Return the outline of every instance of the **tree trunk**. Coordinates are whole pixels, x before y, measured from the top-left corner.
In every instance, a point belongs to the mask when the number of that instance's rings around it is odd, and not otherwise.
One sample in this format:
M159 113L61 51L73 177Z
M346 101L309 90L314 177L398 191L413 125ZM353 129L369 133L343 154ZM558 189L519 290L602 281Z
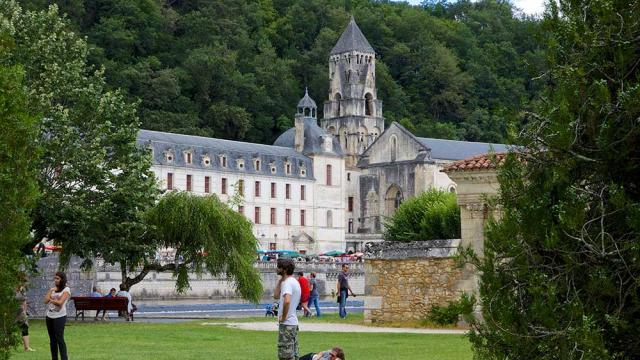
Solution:
M175 264L160 265L159 263L153 263L145 264L140 273L132 278L128 277L128 273L126 263L126 261L124 266L122 261L121 264L120 262L123 282L126 291L129 291L132 286L139 283L146 277L149 272L154 271L158 272L171 271L175 270L176 268Z

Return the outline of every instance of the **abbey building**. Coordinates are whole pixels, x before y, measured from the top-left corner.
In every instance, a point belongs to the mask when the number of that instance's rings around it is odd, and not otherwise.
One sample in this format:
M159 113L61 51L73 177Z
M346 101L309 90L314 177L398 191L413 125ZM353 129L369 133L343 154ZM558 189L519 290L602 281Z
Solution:
M151 149L153 156L153 170L163 190L177 189L203 195L216 193L224 202L239 194L242 200L233 206L254 224L254 232L263 250L297 250L304 253L320 253L332 250L360 250L367 241L380 241L385 219L393 214L402 201L430 188L455 191L456 185L441 169L450 162L493 151L506 151L506 145L469 142L416 137L396 122L385 127L382 102L377 96L375 73L376 53L352 18L329 55L329 92L323 108L323 119L318 119L317 105L307 92L299 102L293 127L280 135L273 145L267 145L142 130L138 137L138 143Z

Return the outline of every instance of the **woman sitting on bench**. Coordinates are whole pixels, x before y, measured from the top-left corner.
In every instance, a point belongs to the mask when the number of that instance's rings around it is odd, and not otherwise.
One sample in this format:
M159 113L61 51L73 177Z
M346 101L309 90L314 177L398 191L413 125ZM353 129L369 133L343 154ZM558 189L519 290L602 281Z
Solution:
M121 297L126 297L128 300L126 317L126 321L132 320L133 318L132 314L135 310L135 308L132 302L132 298L131 294L127 291L126 292L126 288L124 284L120 284L120 290L116 295L116 296Z

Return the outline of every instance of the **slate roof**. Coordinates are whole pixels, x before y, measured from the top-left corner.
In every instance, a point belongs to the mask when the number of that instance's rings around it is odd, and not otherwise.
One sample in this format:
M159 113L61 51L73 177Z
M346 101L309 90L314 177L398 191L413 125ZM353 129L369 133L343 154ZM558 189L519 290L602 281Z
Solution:
M163 165L201 169L236 172L250 174L258 174L273 176L313 179L313 172L312 159L297 152L293 148L204 137L147 130L140 130L137 139L139 146L151 146L153 150L153 165ZM187 164L183 154L187 150L192 150L192 164ZM218 160L221 155L227 155L227 167L223 168ZM253 160L259 157L261 161L261 168L258 172L254 167ZM285 161L290 161L292 167L290 175L285 174ZM211 158L211 165L204 166L202 159L206 154ZM166 151L170 151L174 154L172 162L168 162L165 157ZM245 164L243 170L238 169L237 163L238 159L243 159ZM276 168L276 172L272 173L269 166L273 163ZM300 168L305 167L306 176L301 176Z
M306 108L304 107L313 108L317 108L315 101L309 96L308 91L305 87L305 93L304 97L300 100L298 104L298 108Z
M416 138L424 145L431 150L431 159L450 160L460 160L487 153L491 151L498 153L510 151L511 146L503 144L497 144L477 142L471 142L454 140L450 140L430 138L420 138Z
M326 155L329 154L336 156L343 156L343 152L339 141L333 136L317 125L317 119L306 117L303 119L304 123L304 142L303 155L322 154ZM290 128L279 136L274 143L274 146L285 147L293 149L295 145L295 128ZM328 136L332 137L333 153L328 153L326 152L322 143L322 138Z
M349 23L330 53L332 55L354 51L376 54L374 50L365 37L352 16Z
M477 170L485 170L496 169L496 167L501 165L505 162L506 153L497 153L493 154L485 154L461 160L449 164L442 169L443 172L457 172Z

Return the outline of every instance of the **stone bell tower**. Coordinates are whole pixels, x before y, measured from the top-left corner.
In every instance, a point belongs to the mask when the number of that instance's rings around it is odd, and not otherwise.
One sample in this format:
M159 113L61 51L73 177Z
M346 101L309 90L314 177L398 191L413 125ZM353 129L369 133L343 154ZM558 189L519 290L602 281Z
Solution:
M357 25L352 16L350 22L331 51L329 59L329 98L324 104L324 118L321 122L321 126L328 132L334 135L339 139L346 157L347 167L353 167L357 162L357 156L363 152L384 130L384 119L382 115L382 101L378 100L375 82L375 52Z

